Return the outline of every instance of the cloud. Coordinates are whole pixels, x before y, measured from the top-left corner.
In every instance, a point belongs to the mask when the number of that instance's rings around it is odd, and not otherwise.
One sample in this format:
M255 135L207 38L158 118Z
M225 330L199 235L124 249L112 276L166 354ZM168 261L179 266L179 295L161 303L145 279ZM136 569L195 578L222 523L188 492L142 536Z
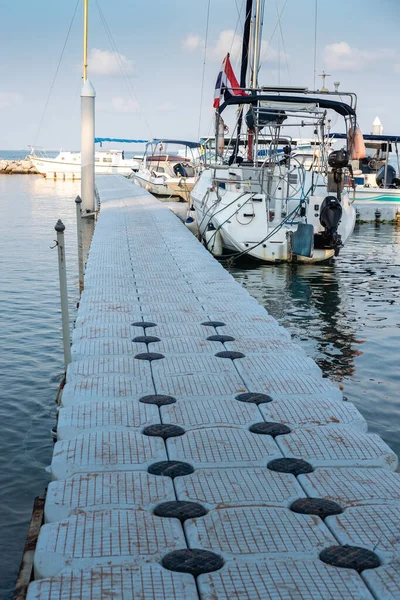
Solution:
M200 47L204 47L204 41L200 36L192 34L188 34L188 36L183 40L182 45L183 49L184 49L190 52L199 49Z
M123 55L116 52L92 48L88 58L88 66L89 72L100 75L111 76L126 74L132 74L134 70L134 62Z
M21 94L13 92L0 92L0 109L6 108L17 104L21 104L22 100L22 98Z
M396 59L396 51L392 49L379 49L372 51L363 50L352 46L346 42L338 42L326 46L323 53L326 68L330 70L343 71L361 71L369 67L373 63L383 60Z
M117 97L113 97L111 101L112 109L117 112L129 113L132 112L139 112L139 105L135 100L131 99L126 99L120 96L115 96Z
M232 61L236 61L240 59L242 51L242 36L235 34L234 30L224 30L219 33L218 38L209 44L207 50L207 55L208 59L214 62L221 62L228 52ZM189 34L182 43L183 48L190 52L202 51L204 47L204 40L199 36L193 34ZM260 57L262 62L267 62L272 63L277 61L278 57L278 52L271 48L266 41L262 41ZM281 53L281 60L285 60L285 55Z
M165 102L158 106L156 110L160 112L171 112L175 110L176 108L177 107L170 102Z

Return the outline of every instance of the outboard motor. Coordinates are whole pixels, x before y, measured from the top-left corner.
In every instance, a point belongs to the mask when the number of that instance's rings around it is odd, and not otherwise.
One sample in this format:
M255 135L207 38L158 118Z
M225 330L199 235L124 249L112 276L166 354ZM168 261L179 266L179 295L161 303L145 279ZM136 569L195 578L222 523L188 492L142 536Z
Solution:
M340 202L344 184L343 171L349 164L350 157L348 152L344 149L340 149L331 153L328 158L328 164L332 170L328 175L328 192L332 193L336 193Z
M340 202L336 196L327 196L322 203L320 210L320 222L325 230L321 233L315 235L315 248L335 249L335 256L337 256L342 245L341 238L337 231L342 215L342 207Z
M396 178L396 171L392 165L387 165L386 182L385 179L385 173L386 167L385 165L381 167L376 175L376 180L378 187L385 188L394 188L398 187L400 182L398 178Z

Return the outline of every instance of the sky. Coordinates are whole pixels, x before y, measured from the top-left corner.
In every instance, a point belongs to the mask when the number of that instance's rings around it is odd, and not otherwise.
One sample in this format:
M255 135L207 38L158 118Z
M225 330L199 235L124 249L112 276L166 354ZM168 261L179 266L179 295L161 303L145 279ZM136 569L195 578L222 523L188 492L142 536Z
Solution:
M223 58L230 50L233 65L239 77L239 58L245 0L89 0L89 78L96 90L96 137L142 138L167 137L196 140L212 133L214 84ZM0 27L0 149L25 149L30 144L50 149L78 150L80 143L80 90L82 83L83 0L19 0L13 3L2 0ZM324 70L329 74L326 85L333 90L333 82L340 81L340 90L355 92L358 97L358 118L363 133L370 133L373 121L378 114L387 134L400 134L400 0L317 0L317 76ZM295 85L314 88L314 40L316 0L266 0L261 67L259 83L263 85ZM321 87L321 78L317 77L317 88Z

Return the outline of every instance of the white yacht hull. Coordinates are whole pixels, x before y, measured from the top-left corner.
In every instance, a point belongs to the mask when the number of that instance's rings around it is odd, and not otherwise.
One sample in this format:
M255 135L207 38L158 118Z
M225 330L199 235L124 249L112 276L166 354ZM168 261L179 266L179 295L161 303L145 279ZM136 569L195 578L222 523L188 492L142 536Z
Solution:
M80 161L69 162L69 161L46 158L33 155L28 156L38 172L44 176L49 178L66 179L81 179L81 166ZM112 175L117 174L127 176L131 174L134 168L139 168L139 163L133 160L126 164L115 164L95 164L95 175L103 174Z
M151 193L157 196L166 197L177 196L188 202L190 197L190 193L192 190L195 183L195 178L184 178L180 177L176 178L158 177L154 177L147 173L142 171L140 171L135 173L132 177L136 183Z
M298 223L282 222L283 201L281 201L274 206L274 212L267 204L265 194L257 193L257 187L254 183L247 189L243 186L238 189L238 181L250 181L249 173L245 174L240 167L229 167L229 175L237 174L230 184L226 178L228 173L221 168L216 170L216 176L225 181L223 190L217 191L212 174L213 169L207 169L203 172L193 190L191 196L196 212L196 218L200 236L204 239L209 250L217 255L222 251L243 253L262 262L271 263L286 261L313 263L325 261L333 257L336 251L331 248L314 249L310 256L293 255L290 239L291 234L297 230ZM343 245L350 236L355 226L355 211L345 194L342 200L342 218L338 229ZM313 226L315 234L323 231L314 207L322 204L325 196L310 196L307 206L307 222ZM290 199L287 205L287 214L291 213L299 203L299 199Z

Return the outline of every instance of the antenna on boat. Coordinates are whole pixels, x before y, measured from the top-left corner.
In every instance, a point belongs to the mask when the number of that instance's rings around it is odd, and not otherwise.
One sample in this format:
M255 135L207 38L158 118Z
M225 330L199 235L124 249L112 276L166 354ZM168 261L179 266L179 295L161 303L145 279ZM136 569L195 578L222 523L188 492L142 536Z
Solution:
M320 90L321 93L327 93L330 91L326 88L325 83L326 85L326 78L332 76L330 75L325 73L325 71L324 70L320 76L322 79L322 87Z
M87 79L87 64L88 36L88 0L84 0L84 21L83 44L83 81L85 82Z

